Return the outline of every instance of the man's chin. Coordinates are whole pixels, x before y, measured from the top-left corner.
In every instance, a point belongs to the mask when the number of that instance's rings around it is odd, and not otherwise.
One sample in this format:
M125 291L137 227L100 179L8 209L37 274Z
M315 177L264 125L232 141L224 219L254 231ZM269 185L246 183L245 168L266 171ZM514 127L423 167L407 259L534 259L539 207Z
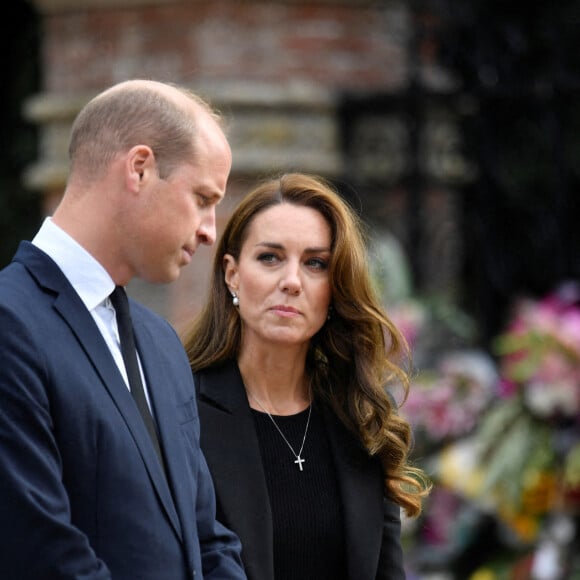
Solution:
M171 283L177 280L181 274L181 270L183 266L179 267L177 266L170 271L168 271L153 273L147 276L143 276L143 280L148 283L158 285L162 285Z

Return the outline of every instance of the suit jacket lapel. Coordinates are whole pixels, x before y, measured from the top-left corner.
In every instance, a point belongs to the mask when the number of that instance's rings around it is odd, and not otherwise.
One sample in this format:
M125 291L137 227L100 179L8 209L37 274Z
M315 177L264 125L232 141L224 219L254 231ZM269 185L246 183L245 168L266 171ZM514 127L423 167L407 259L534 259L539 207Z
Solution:
M141 416L121 375L102 337L90 315L83 306L81 310L70 298L70 293L61 293L55 303L55 307L71 327L102 380L104 386L115 403L135 441L157 493L174 527L178 537L181 537L181 531L169 489L160 464ZM149 357L154 354L149 349L145 349L141 358L149 366ZM151 386L157 378L148 379L148 388L153 390ZM73 291L72 296L80 301Z
M188 522L180 521L176 509L183 514L192 512L195 501L190 485L185 485L191 478L185 471L186 467L182 461L176 458L184 458L185 453L177 453L183 446L179 422L176 418L177 404L169 395L165 386L171 375L170 370L165 368L163 358L159 354L160 346L147 328L138 317L133 317L136 341L147 385L150 402L154 413L161 445L164 455L168 477L174 492L173 496L151 444L150 439L143 422L140 418L140 427L144 428L142 436L146 437L147 454L144 458L161 501L179 537L188 540L194 536L193 531L183 534L182 525L186 526ZM185 498L183 490L187 490Z
M274 578L272 517L267 488L255 427L242 379L236 364L230 363L217 368L205 370L195 376L201 422L201 443L216 485L218 500L218 509L223 515L223 523L227 526L231 520L239 523L236 531L242 543L248 575L252 578Z
M71 329L119 411L136 443L152 482L174 526L179 537L181 537L179 523L163 473L143 421L109 350L92 317L62 272L47 255L30 244L24 244L15 259L23 262L42 287L55 294L54 307Z
M375 460L369 460L368 454L357 441L337 419L328 408L324 405L323 414L336 467L342 501L345 524L345 538L347 549L348 577L359 580L375 580L378 568L383 526L383 487L380 463Z

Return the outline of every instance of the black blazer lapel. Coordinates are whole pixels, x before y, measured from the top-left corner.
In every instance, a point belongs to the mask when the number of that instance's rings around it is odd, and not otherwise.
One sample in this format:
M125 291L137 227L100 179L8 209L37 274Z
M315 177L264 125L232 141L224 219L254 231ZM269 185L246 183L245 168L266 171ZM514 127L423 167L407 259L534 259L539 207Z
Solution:
M249 580L272 580L274 575L272 519L267 487L254 423L241 376L235 362L196 373L195 377L201 423L201 445L214 479L218 504L218 519L236 532L242 542L242 554ZM231 527L231 522L237 522L237 528Z
M336 467L342 501L345 524L345 538L347 550L348 577L354 580L376 580L383 533L383 485L380 465L378 461L370 458L364 449L331 412L325 405L323 414Z
M195 374L201 425L201 444L214 478L218 500L218 516L225 525L231 527L230 521L240 522L236 531L242 543L242 552L249 580L273 580L272 516L258 442L253 419L240 373L235 362L220 367L205 370ZM348 577L353 580L403 579L399 536L400 526L393 525L388 528L393 537L385 537L383 478L380 462L369 457L365 450L328 409L323 406L323 415L336 467L343 507L347 553ZM398 507L389 502L389 506L398 512Z

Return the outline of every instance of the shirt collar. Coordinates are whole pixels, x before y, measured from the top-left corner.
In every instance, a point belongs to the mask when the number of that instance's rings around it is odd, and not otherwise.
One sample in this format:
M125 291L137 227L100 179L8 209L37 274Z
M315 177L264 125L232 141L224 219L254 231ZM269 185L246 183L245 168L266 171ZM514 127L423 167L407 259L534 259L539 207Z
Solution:
M93 309L104 301L111 293L116 285L108 273L98 261L69 235L53 222L51 218L47 217L32 242L36 246L50 256L57 264L71 284L89 311Z

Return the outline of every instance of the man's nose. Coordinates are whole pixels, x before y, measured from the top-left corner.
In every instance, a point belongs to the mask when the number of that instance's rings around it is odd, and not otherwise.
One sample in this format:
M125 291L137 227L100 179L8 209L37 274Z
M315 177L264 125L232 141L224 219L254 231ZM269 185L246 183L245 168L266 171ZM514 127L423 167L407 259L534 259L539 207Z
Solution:
M215 243L217 235L216 232L216 221L215 208L212 208L206 216L202 220L198 229L197 234L200 243L207 245L211 245Z

